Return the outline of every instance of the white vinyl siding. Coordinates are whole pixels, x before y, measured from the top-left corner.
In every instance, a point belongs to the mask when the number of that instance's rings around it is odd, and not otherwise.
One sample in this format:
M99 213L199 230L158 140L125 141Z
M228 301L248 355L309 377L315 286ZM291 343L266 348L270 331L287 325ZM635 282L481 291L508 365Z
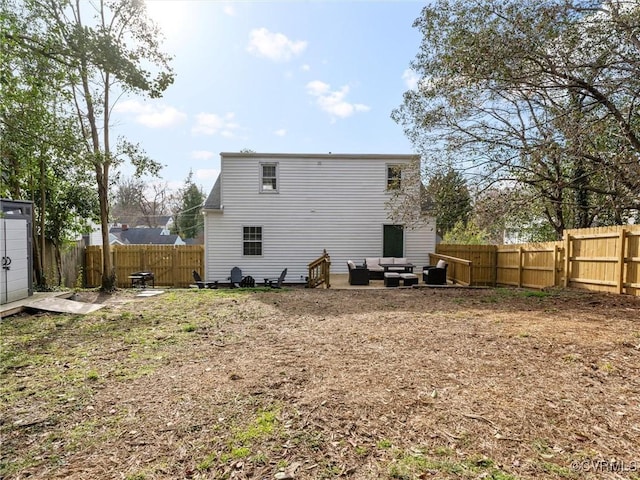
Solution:
M207 280L220 280L228 277L231 268L238 265L245 274L257 278L277 276L284 268L288 268L287 280L298 280L308 275L307 265L327 250L331 257L331 271L335 273L347 273L347 259L362 264L365 257L382 257L383 230L381 225L390 223L385 205L390 196L384 194L387 184L387 165L410 161L410 156L391 157L379 155L352 156L326 155L295 156L290 154L277 157L279 195L261 195L254 190L261 164L274 162L257 154L250 154L245 157L234 154L221 155L221 202L224 206L222 211L206 211L206 258ZM405 228L405 254L415 265L428 265L428 252L435 252L435 221L428 217L425 224L419 228ZM262 225L262 257L242 256L242 227Z

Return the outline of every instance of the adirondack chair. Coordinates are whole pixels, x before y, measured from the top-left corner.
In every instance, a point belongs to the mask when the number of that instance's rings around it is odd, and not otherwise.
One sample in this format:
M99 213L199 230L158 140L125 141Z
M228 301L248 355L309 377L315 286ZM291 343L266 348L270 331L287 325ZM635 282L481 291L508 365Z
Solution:
M234 267L231 269L230 276L227 278L229 279L231 288L238 288L240 287L240 283L243 279L242 274L242 270L238 267Z
M209 282L204 282L199 274L196 270L193 270L192 274L194 279L195 284L197 285L199 289L207 288L210 289L217 289L218 287L218 283L217 281Z
M264 278L265 284L266 287L267 285L272 288L281 288L283 282L286 276L287 272L287 268L285 268L277 279Z

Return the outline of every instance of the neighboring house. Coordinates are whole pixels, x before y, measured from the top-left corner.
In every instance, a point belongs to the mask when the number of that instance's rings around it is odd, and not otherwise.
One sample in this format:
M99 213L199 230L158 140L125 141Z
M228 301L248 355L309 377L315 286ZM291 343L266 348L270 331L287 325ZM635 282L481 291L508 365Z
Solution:
M331 272L347 273L347 259L362 265L366 257L406 257L419 268L428 264L428 254L435 251L435 218L417 213L418 222L409 226L395 224L390 218L388 204L395 188L402 181L404 189L413 182L420 192L419 175L401 175L401 171L417 161L416 157L409 155L374 155L221 153L221 171L204 205L205 257L205 275L207 280L225 280L233 266L241 267L244 275L250 275L259 281L264 277L276 277L284 268L288 268L287 280L300 280L308 275L308 264L323 254L325 248L331 257Z
M170 215L160 215L156 216L120 216L116 218L113 223L114 227L143 228L162 228L168 230L170 230L174 223L173 217Z
M170 234L166 228L150 228L146 227L140 228L114 227L110 229L110 244L143 244L166 245L185 245L185 243L177 234Z

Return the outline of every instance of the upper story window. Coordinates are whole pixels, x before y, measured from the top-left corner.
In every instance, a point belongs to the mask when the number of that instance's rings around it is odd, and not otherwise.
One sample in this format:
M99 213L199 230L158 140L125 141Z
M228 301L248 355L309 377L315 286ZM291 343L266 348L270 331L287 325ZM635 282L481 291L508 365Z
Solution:
M402 165L387 165L387 190L395 190L401 188L402 172Z
M260 163L260 192L267 193L278 193L278 163Z

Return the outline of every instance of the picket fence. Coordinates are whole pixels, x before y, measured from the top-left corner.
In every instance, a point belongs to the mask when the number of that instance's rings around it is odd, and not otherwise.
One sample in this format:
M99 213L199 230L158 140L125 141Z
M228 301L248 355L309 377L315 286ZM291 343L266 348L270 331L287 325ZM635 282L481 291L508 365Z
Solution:
M461 283L470 283L474 285L505 285L521 287L538 288L557 286L585 288L591 290L640 296L640 225L620 226L565 230L562 241L511 245L437 245L435 257L446 256L462 259L472 262L466 267L459 265L448 273L455 280L462 267L468 269L460 278Z

